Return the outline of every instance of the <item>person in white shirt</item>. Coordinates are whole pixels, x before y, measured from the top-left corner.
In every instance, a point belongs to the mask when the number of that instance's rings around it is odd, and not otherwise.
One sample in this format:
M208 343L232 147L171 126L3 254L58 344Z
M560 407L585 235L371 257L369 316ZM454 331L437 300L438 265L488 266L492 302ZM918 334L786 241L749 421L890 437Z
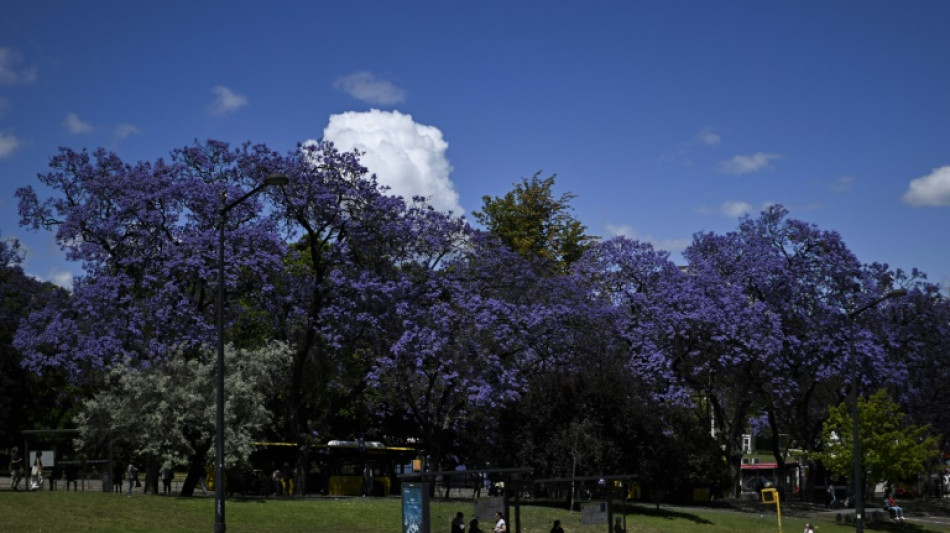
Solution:
M506 523L503 516L501 512L496 512L495 514L496 520L496 524L493 530L494 533L507 533Z

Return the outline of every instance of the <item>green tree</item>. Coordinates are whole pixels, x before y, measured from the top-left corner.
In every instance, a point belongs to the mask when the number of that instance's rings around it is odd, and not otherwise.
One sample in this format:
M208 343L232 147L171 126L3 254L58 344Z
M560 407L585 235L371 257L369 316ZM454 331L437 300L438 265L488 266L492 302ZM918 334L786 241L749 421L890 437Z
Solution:
M570 192L555 198L553 190L556 174L541 180L539 172L529 178L523 178L521 183L502 197L483 196L483 209L473 213L474 218L507 246L526 258L547 260L562 268L576 261L593 242L596 238L585 234L587 228L571 215L570 201L576 196Z
M939 437L930 434L930 426L917 426L906 423L904 414L888 395L885 389L881 389L871 396L858 399L859 433L865 481L896 480L912 476L924 470L927 463L937 456ZM830 472L849 477L853 476L853 422L850 403L846 402L829 408L829 416L824 425L825 447L819 458Z

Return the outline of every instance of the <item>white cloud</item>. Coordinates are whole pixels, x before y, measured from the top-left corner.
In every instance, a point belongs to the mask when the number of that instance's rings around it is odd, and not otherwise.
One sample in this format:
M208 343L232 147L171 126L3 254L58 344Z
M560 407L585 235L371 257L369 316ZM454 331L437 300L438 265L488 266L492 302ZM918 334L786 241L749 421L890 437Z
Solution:
M364 102L374 105L393 105L404 101L406 97L406 91L388 81L376 78L371 72L361 71L337 79L333 86Z
M752 206L746 202L740 201L725 201L720 207L719 212L726 216L735 218L740 217L749 213L753 210Z
M244 95L233 92L230 88L218 85L211 90L217 96L208 109L211 114L221 116L228 114L248 104L248 98Z
M839 176L829 186L831 190L838 192L844 192L849 191L852 187L854 181L853 177L849 176Z
M744 174L757 172L766 168L774 161L781 158L781 154L758 152L751 155L738 155L727 161L720 162L718 167L720 172L728 174Z
M720 215L732 218L738 218L753 212L755 208L749 203L742 201L724 201L719 207L701 207L696 211L702 214L709 214ZM764 202L760 209L764 210L770 206L773 202Z
M123 123L119 124L115 127L115 135L120 139L124 139L132 135L141 133L138 127L131 124Z
M448 144L437 127L415 123L411 116L397 111L388 112L374 109L366 112L348 112L331 116L323 135L325 140L332 141L341 152L356 149L366 153L361 157L361 163L377 176L378 182L391 188L391 193L402 196L408 200L413 196L426 196L434 207L442 211L451 211L458 215L465 213L459 204L459 196L450 178L452 168L445 154Z
M663 250L673 253L677 253L686 249L692 242L688 239L673 239L657 240L651 235L640 235L632 226L625 224L616 225L608 223L605 227L607 233L613 236L622 236L632 240L636 240L648 243L652 245L654 249Z
M708 127L704 128L697 134L696 139L697 142L703 145L711 146L715 146L719 144L721 140L720 135Z
M92 132L95 128L89 123L81 120L76 113L70 112L63 121L63 125L71 134L79 134Z
M903 198L904 203L914 206L950 206L950 165L934 169L929 175L915 179L910 182L908 190L904 193Z
M34 82L37 77L37 71L35 67L20 69L16 69L16 64L20 62L21 58L21 54L17 51L11 48L5 47L0 47L0 85L25 84Z
M73 290L74 275L72 272L56 269L50 271L47 280L56 285L64 288L68 290Z
M10 156L18 150L23 143L15 136L11 134L0 134L0 160Z

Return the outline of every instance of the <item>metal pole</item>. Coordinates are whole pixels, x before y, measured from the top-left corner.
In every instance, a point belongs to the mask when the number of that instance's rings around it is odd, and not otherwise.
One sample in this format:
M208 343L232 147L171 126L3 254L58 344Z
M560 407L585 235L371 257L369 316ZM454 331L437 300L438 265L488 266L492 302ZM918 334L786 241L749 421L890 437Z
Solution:
M223 315L224 291L224 246L225 226L227 213L226 209L222 209L220 214L219 229L218 256L217 319L216 323L217 343L216 376L216 437L215 468L215 516L214 529L215 533L225 533L226 529L225 518L224 477L224 340L224 322Z
M852 380L851 401L853 425L853 452L854 486L853 494L855 501L855 524L857 533L863 533L864 529L863 519L864 507L862 486L863 482L862 469L859 422L858 401L858 394L859 372L858 357L856 352L853 352L852 359L853 366L852 371Z
M853 457L855 513L855 532L864 533L864 523L863 519L864 509L862 463L860 436L860 426L858 404L858 387L860 382L859 373L858 352L852 348L852 374L851 401L853 425ZM906 289L895 289L847 314L848 321L853 321L858 315L890 298L903 296L907 293Z
M231 203L224 205L220 211L217 267L218 271L216 332L217 338L216 381L216 409L215 468L215 510L214 529L215 533L225 533L226 529L225 514L225 482L224 459L225 455L224 428L224 376L225 372L224 353L224 296L225 292L224 259L225 229L227 218L227 213L233 208L270 185L284 185L289 181L286 175L275 173L267 176L261 184Z

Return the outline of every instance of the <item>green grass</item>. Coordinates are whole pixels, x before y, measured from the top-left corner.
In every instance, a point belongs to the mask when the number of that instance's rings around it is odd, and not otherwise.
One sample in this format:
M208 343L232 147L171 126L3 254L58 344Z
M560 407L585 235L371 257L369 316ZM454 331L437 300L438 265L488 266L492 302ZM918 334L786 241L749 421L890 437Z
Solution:
M88 492L4 492L0 494L0 532L22 533L59 532L131 533L142 532L208 532L213 530L213 497L177 498L135 494L131 496ZM309 498L292 500L274 499L228 499L226 510L227 531L233 533L253 533L339 532L352 533L401 532L401 501L395 498ZM640 533L691 533L778 532L774 508L750 506L744 511L729 508L663 507L658 510L651 506L637 505L627 517L628 531ZM521 506L522 533L547 533L554 519L560 519L566 532L606 532L606 525L581 525L579 513L542 506ZM836 523L832 514L797 510L783 515L783 532L801 532L806 521L817 523L820 533L845 533L854 530L854 526ZM445 531L456 511L463 511L468 522L474 511L470 501L433 501L431 507L432 532ZM883 524L874 530L915 533L950 533L950 525L940 525L917 518L901 524ZM482 531L490 531L491 524L481 523Z

